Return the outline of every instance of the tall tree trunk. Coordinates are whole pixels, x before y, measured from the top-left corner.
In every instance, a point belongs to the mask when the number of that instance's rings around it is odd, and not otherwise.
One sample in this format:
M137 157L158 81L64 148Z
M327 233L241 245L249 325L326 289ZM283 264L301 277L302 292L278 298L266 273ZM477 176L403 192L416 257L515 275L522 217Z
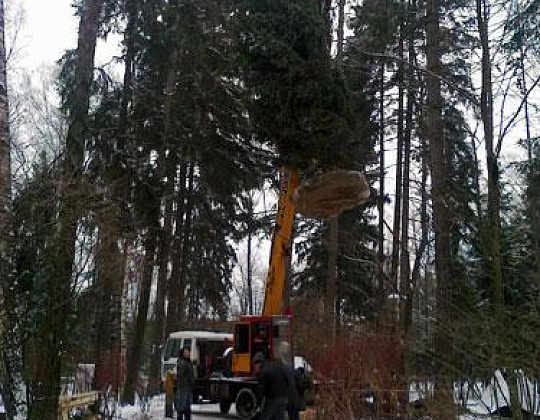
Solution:
M0 0L0 279L0 294L7 285L7 277L9 270L8 266L9 230L10 209L11 205L11 160L10 158L11 146L9 126L9 108L7 90L6 59L6 52L4 36L4 1ZM6 324L0 322L0 331L2 338L4 335L2 329Z
M248 211L248 231L247 254L247 300L249 315L253 315L253 299L252 276L252 230L253 222L252 224L253 214L253 199L251 195L250 195L248 203L249 208Z
M119 114L119 141L118 149L122 151L134 161L136 161L136 151L131 138L130 140L129 123L129 108L133 98L133 66L135 54L135 48L136 24L138 16L137 9L137 4L138 0L126 0L126 18L127 22L124 34L124 41L126 50L124 60L124 72L122 92ZM125 373L128 343L126 335L125 298L125 291L124 276L121 284L118 284L119 290L118 302L116 303L120 309L120 324L119 355L117 362L119 366L119 383L122 388L118 390L118 395L122 395L125 381ZM123 189L119 194L112 193L113 196L121 196L127 203L129 200L130 188L132 180L128 174L123 180L120 180ZM123 269L125 274L128 255L128 240L125 238L123 246L124 250L123 261Z
M16 332L10 314L12 310L13 301L10 297L8 276L9 272L10 227L11 199L11 145L9 125L9 107L7 91L6 56L5 38L4 1L0 0L0 394L3 398L8 418L12 419L15 415L16 397L17 386L13 371L17 369L14 365L11 355L17 353L13 345L16 341L10 336ZM13 331L8 334L9 330Z
M333 33L332 28L332 0L322 0L322 7L323 18L325 22L326 26L325 35L325 42L328 53L330 54L332 46Z
M487 163L488 189L487 232L485 236L487 241L487 259L490 276L490 295L492 308L496 310L503 304L503 286L501 248L500 201L499 167L498 160L494 147L493 104L490 51L489 44L487 3L483 0L476 0L477 17L482 55L481 109L481 115L484 131L484 140Z
M187 273L191 243L194 181L194 163L190 162L189 153L186 157L186 162L180 174L180 185L182 189L182 193L179 197L176 219L175 238L175 250L172 273L171 272L169 301L166 325L166 333L168 334L178 328L183 320L185 312L185 293L187 285Z
M418 287L421 276L421 272L422 260L425 254L429 241L429 226L428 203L428 189L427 185L428 177L428 167L427 144L426 138L422 134L421 141L421 158L422 162L420 192L421 201L420 208L420 242L415 253L415 258L411 275L412 283L413 288ZM411 310L411 324L412 322L412 308ZM422 294L426 295L426 291Z
M194 243L193 256L194 264L193 271L194 271L189 288L190 292L189 297L188 308L189 320L194 321L198 319L201 315L201 303L203 299L202 293L201 280L203 275L204 256L201 244L197 242ZM195 231L193 234L196 235Z
M433 226L435 233L435 265L437 284L437 325L435 351L437 357L449 356L452 352L452 345L445 324L451 320L451 309L455 303L453 297L452 260L450 242L450 213L447 207L448 185L449 176L445 154L445 143L444 128L442 116L442 101L439 77L441 70L439 43L440 30L439 25L439 0L427 0L426 29L426 50L427 66L429 73L427 77L427 137L429 141L429 163L432 181ZM451 393L451 383L443 366L441 366L436 386L437 395L442 408L451 407L452 402ZM435 417L442 420L448 418L446 412L441 412Z
M156 245L156 235L154 230L150 228L145 241L145 254L142 277L140 283L139 298L137 308L137 312L132 339L129 347L126 370L126 381L124 385L122 400L123 403L134 404L134 394L137 388L140 368L141 354L146 329L152 281L155 263Z
M482 191L480 183L480 171L475 169L473 176L474 199L476 211L476 217L478 221L478 226L480 226L480 232L482 236L484 229L483 226L483 215L481 199L482 197ZM471 138L473 156L474 168L480 168L480 161L478 155L478 149L476 141L474 134ZM484 241L484 239L481 240Z
M133 65L135 54L135 43L137 14L137 4L138 0L126 0L126 18L127 20L126 29L124 33L124 43L126 47L126 51L124 59L124 68L123 89L120 110L120 122L123 126L121 131L123 136L127 137L127 133L125 133L125 128L127 125L128 109L132 99Z
M154 389L159 390L160 376L161 347L164 341L165 298L168 284L168 271L170 252L170 247L172 224L172 206L173 202L172 195L173 188L167 188L164 200L165 201L163 219L163 225L160 231L159 240L159 251L158 260L159 268L157 284L157 292L155 306L155 322L152 343L152 351L150 371L150 386ZM169 185L174 185L173 180L169 180Z
M337 38L337 45L336 58L340 67L342 67L343 57L344 52L345 40L344 36L345 30L345 8L346 0L338 0L338 15Z
M331 328L331 341L335 335L336 317L335 310L337 291L337 261L339 230L339 218L337 215L331 217L329 222L328 241L328 269L326 286L325 291L325 309L326 321Z
M66 347L67 335L66 331L70 301L77 226L81 210L81 185L86 136L88 128L88 114L93 74L94 57L98 31L104 0L87 0L83 3L79 28L77 55L75 63L75 85L69 113L69 124L66 141L64 157L61 168L60 196L56 250L53 261L55 273L48 282L45 314L40 335L41 339L42 358L48 362L41 365L37 377L38 386L35 392L35 399L30 411L30 419L55 419L57 415L62 367L62 358Z
M385 134L385 122L384 109L385 103L384 99L385 95L385 66L382 60L380 64L379 79L379 134L379 192L380 198L378 202L378 274L380 285L384 284L385 279L384 274L385 253L384 248L384 234L385 218L384 214L385 194L385 150L384 146Z
M330 218L329 224L328 253L328 267L327 280L325 294L325 309L327 322L332 326L332 337L335 337L336 318L338 314L336 313L337 295L337 260L339 237L339 215L335 215ZM337 33L338 37L337 42L336 62L339 70L342 72L344 45L345 0L338 0L338 24Z
M93 389L104 390L111 384L113 390L118 390L121 383L119 365L120 349L121 300L125 270L125 264L120 263L124 260L119 248L119 232L118 228L121 224L118 209L114 206L103 210L99 215L98 226L99 233L98 248L96 257L97 275L96 292L98 305L97 306L95 352L95 371L93 381Z
M172 263L172 269L169 282L168 295L168 304L165 329L165 334L168 335L177 327L177 323L179 300L180 294L183 293L179 284L181 264L181 249L183 241L183 236L185 209L185 205L187 188L186 184L187 178L187 164L181 163L178 180L178 191L176 195L176 207L174 237L172 238L173 246L171 251Z
M163 189L164 195L163 199L164 203L163 225L160 232L159 259L159 271L155 312L156 318L153 342L153 352L151 361L150 380L152 388L159 384L160 374L160 350L164 337L164 322L165 300L168 278L168 269L172 224L173 197L176 174L176 160L172 156L172 152L169 148L172 143L171 134L171 116L172 100L174 96L179 57L179 48L180 42L178 29L180 22L180 12L176 18L174 30L176 34L176 41L170 59L167 75L163 113L163 148L161 158L167 179Z
M182 322L185 311L185 291L188 286L193 286L188 283L189 276L188 269L189 256L192 248L193 224L194 196L195 164L192 160L189 165L188 172L188 187L186 193L187 195L186 200L185 221L183 228L182 239L183 237L182 246L181 257L178 284L179 286L179 293L177 313L177 321L178 323Z
M412 315L413 287L410 276L411 271L410 266L409 241L409 206L411 147L413 124L413 116L416 88L415 90L414 70L415 66L414 33L413 26L409 17L413 13L409 3L407 7L407 15L406 32L408 51L407 82L407 102L405 116L405 126L403 150L403 166L402 217L400 269L400 284L402 288L405 304L403 310L403 323L404 331L408 332L412 322Z
M397 145L396 169L395 192L395 202L393 219L391 271L391 278L395 283L395 292L399 291L398 271L400 251L401 247L400 240L403 181L403 155L404 133L404 121L405 107L404 102L405 98L404 81L404 67L403 63L404 59L404 23L400 24L399 44L398 53L400 58L397 71L398 73L396 78L398 85Z
M533 140L531 134L531 126L529 108L529 100L527 94L528 90L527 83L527 75L525 69L526 49L522 42L520 46L520 63L521 79L522 87L521 85L522 100L524 101L524 105L523 109L526 134L525 142L527 151L527 158L528 170L527 175L529 179L529 186L533 181L535 173L535 168L533 156ZM534 267L540 267L540 240L537 233L540 232L540 222L536 209L532 207L532 203L529 203L528 209L527 211L529 220L534 259ZM518 4L518 14L519 12L519 1Z
M403 323L404 331L407 332L412 322L412 288L410 276L409 234L409 206L410 174L411 134L413 119L412 113L413 111L413 89L411 89L411 79L409 79L409 84L406 114L406 125L404 139L403 162L403 178L401 236L400 275L400 284L405 304L403 311Z

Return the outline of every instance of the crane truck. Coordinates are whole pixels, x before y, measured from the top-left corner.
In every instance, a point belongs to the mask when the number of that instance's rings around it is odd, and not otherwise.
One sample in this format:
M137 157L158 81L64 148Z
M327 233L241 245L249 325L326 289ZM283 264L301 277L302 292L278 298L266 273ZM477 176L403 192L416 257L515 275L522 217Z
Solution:
M277 358L276 351L283 342L292 343L292 316L287 305L288 301L286 282L291 246L291 239L295 209L293 198L298 186L299 180L298 172L284 169L280 171L280 191L275 225L273 230L269 266L265 286L264 302L261 315L242 315L234 327L231 376L216 375L210 379L210 399L219 401L220 409L223 413L228 412L231 404L235 403L237 413L241 419L250 419L257 413L258 403L256 389L258 385L253 373L252 358L260 351L268 361Z
M279 349L290 348L293 342L292 315L290 308L290 285L287 281L288 268L291 254L291 241L295 212L298 211L305 216L315 218L324 218L336 216L342 211L366 202L370 195L369 185L364 175L354 171L338 170L322 173L299 185L299 171L282 168L280 172L280 187L278 207L272 237L270 259L265 286L264 302L261 315L243 315L235 325L232 356L232 375L228 377L218 376L210 379L210 397L219 402L221 411L226 413L234 401L236 405L236 411L240 418L245 419L254 418L259 410L256 389L258 385L254 376L252 360L257 353L262 353L267 360L279 359L283 362L294 366L293 354L277 354Z
M264 304L260 315L242 315L234 326L233 345L224 356L229 362L220 365L229 367L212 373L208 378L206 399L211 402L218 402L221 413L227 413L234 402L239 418L248 419L256 417L260 409L257 394L258 383L254 374L252 360L257 353L262 353L267 361L278 359L293 366L294 360L292 353L285 359L283 354L277 354L279 348L290 348L293 342L292 315L289 305L290 286L286 282L291 253L291 239L296 209L308 217L327 217L339 214L342 210L353 207L366 201L369 196L369 186L363 174L357 172L337 170L325 173L299 186L299 171L282 168L280 172L280 182L278 206L272 237L269 267L265 284Z

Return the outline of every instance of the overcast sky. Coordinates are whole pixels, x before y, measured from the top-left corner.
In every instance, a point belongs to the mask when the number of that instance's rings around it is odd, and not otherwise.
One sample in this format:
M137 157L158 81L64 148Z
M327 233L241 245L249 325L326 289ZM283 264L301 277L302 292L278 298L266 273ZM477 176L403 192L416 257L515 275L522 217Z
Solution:
M32 70L41 66L55 63L63 54L65 50L76 47L77 39L78 18L74 14L74 10L71 5L74 0L8 0L16 10L21 3L24 10L24 24L22 33L18 41L20 51L18 55L17 66ZM110 59L111 55L116 52L117 38L107 44L99 42L96 61L98 65Z
M28 69L34 69L44 64L51 64L60 58L65 50L76 46L76 40L77 20L74 15L71 5L72 0L22 0L22 5L24 9L24 23L22 35L17 42L21 51L18 64ZM12 7L17 8L19 0L10 0Z

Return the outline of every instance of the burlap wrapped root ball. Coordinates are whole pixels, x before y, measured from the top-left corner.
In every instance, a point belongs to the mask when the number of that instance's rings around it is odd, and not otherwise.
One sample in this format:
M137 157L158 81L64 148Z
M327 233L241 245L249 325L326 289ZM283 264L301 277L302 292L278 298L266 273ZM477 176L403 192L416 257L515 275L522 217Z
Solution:
M340 170L333 171L320 174L300 185L292 199L299 213L303 216L309 218L326 218L335 216L344 211L365 203L369 199L370 193L370 188L367 180L364 174L356 171Z

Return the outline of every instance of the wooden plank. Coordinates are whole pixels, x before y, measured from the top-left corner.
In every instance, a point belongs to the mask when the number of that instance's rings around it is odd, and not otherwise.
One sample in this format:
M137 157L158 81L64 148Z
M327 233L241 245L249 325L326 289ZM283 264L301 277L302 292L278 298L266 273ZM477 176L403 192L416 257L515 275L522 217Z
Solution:
M59 403L60 407L65 407L72 408L80 406L84 406L89 405L95 403L98 399L98 394L97 390L92 392L65 396L60 396Z
M94 404L98 401L98 392L96 391L86 393L73 395L61 396L59 399L59 407L61 414L62 420L69 420L69 411L71 408L82 407L88 406Z

